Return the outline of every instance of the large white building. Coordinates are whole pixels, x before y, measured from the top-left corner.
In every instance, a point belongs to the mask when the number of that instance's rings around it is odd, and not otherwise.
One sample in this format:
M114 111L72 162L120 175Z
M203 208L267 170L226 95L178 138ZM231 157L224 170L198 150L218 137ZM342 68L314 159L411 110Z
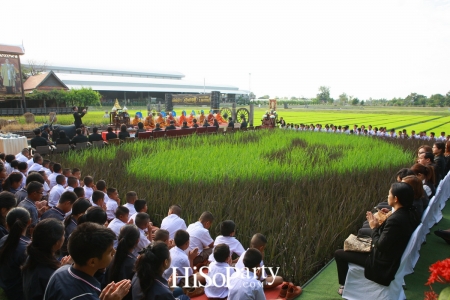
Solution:
M103 98L109 101L114 99L135 101L138 100L147 100L151 98L164 99L165 93L179 94L184 93L192 94L203 93L209 93L212 91L219 91L225 98L225 95L241 95L248 94L248 91L241 90L237 87L228 85L206 84L184 80L185 75L179 72L167 71L144 71L101 69L61 66L46 66L47 69L53 71L56 75L67 87L72 88L90 87L102 94Z

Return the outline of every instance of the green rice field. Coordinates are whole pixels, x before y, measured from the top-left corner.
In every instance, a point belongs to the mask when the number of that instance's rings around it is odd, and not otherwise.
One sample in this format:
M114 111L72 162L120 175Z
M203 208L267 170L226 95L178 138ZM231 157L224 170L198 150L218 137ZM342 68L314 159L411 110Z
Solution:
M213 238L218 235L220 220L233 219L237 226L236 236L245 248L249 246L251 236L258 231L265 234L269 240L264 256L265 265L281 267L281 272L285 279L301 284L305 282L332 257L334 251L340 247L349 233L354 232L361 226L366 210L385 199L390 185L399 168L412 166L415 152L421 141L402 140L386 141L380 139L341 135L329 135L321 133L277 130L261 130L222 135L191 136L187 138L147 140L99 149L92 149L51 157L55 161L61 162L64 167L80 167L83 175L92 175L95 180L105 179L109 187L117 187L122 198L128 190L135 190L141 199L147 200L151 219L157 226L166 215L168 207L173 204L179 204L183 210L182 216L188 224L195 222L203 211L207 210L212 212L216 220L210 231Z

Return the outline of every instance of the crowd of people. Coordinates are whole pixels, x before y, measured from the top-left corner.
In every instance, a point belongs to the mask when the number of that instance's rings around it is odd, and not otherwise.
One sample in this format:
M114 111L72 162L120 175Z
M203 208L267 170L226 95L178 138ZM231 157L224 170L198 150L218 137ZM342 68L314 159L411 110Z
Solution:
M279 295L282 299L293 299L302 293L302 288L286 281L275 272L267 272L263 260L267 237L257 232L251 239L249 248L245 249L235 236L236 224L231 220L223 220L220 224L220 235L213 240L209 231L215 219L208 210L200 214L198 221L187 226L182 217L182 208L177 205L171 205L159 228L151 222L147 202L139 198L136 192L128 191L123 202L119 196L119 191L102 180L95 181L92 176L83 176L79 168L67 168L36 153L32 157L26 147L18 155L0 153L0 287L8 299L186 299L205 293L208 299L265 299L264 289L272 289L281 285Z
M445 144L441 142L435 142L432 147L425 145L420 146L417 152L417 162L410 167L399 170L395 176L396 182L391 185L387 201L378 204L375 208L376 212L371 209L366 214L366 220L359 231L357 236L361 238L371 237L370 252L357 252L340 249L335 252L335 258L337 267L339 288L338 292L341 296L345 289L346 279L349 267L347 263L353 263L363 267L365 277L381 285L389 286L399 268L402 256L412 234L420 222L423 213L428 206L429 200L433 197L440 182L449 173L450 157L445 151ZM434 232L450 244L450 230L443 231ZM446 142L448 147L450 142Z
M446 132L441 132L439 136L436 136L435 132L430 132L429 136L426 131L421 131L417 134L415 130L411 130L409 134L406 129L400 130L397 133L395 129L386 130L388 129L385 127L374 127L371 125L366 126L364 125L359 126L355 124L351 130L350 125L341 126L331 124L327 124L324 126L321 124L302 124L286 123L282 116L278 122L280 128L288 130L309 131L318 132L335 133L351 135L372 136L408 139L418 139L426 141L435 141L446 142L450 140L450 135L446 135Z

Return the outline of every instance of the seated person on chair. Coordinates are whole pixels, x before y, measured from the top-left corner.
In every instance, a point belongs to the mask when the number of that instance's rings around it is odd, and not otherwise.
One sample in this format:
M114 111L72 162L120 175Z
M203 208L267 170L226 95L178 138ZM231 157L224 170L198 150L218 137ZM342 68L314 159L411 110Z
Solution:
M155 127L155 122L151 113L149 112L147 117L145 118L144 122L144 126L146 130L154 129Z
M184 121L182 124L181 130L182 129L188 129L189 128L187 124L187 121Z
M227 128L234 128L234 123L231 117L229 117L229 120Z
M366 217L372 230L372 243L370 253L355 252L347 251L340 249L335 252L335 257L338 274L338 279L340 286L338 293L342 296L349 267L348 264L353 263L358 265L364 267L364 274L366 278L384 286L389 286L394 279L401 262L401 258L414 231L421 221L418 218L413 205L414 197L414 190L409 184L402 182L398 183L393 183L389 192L388 200L388 204L395 209L393 214L380 225L378 220L369 210L366 214Z
M136 126L137 126L140 121L141 121L138 115L139 114L135 114L135 116L131 123L131 125Z
M161 127L160 129L160 124L158 123L156 123L156 128L152 130L155 131L162 131Z
M183 110L181 116L180 115L178 123L180 124L184 124L184 122L187 122L186 111Z
M248 125L246 119L244 118L242 118L242 122L240 126L240 129L247 128Z
M130 135L125 124L122 124L120 128L120 131L118 135L119 139L124 140L125 140L126 137L130 137Z
M88 137L82 134L82 130L81 128L77 128L75 137L71 140L71 144L76 145L78 143L83 143L88 142Z
M66 133L62 130L60 131L59 132L59 137L56 141L55 144L58 145L67 144L67 145L71 143L70 139L66 136Z
M207 119L205 119L203 123L203 127L209 127L210 125Z
M164 118L161 113L159 113L157 118L156 119L156 124L160 124L160 126L159 126L161 129L165 127L166 123L165 125L165 121Z
M175 122L176 121L172 120L170 121L170 125L166 127L165 131L166 129L166 131L171 130L176 130Z
M98 133L98 128L96 127L93 128L93 133L88 137L88 141L92 143L92 142L97 141L103 141L101 134Z
M197 123L197 118L196 120L194 117L193 122L192 128L198 128L199 126Z
M110 125L107 129L106 140L108 140L118 138L116 133L113 132L113 129Z
M32 148L36 149L39 146L48 146L49 144L49 143L46 139L41 136L41 131L39 128L35 128L37 129L33 130L35 137L30 140L30 144Z
M139 122L137 126L138 126L138 130L136 132L135 137L138 138L139 133L142 132L146 132L146 130L144 128L144 124L141 122Z
M50 141L51 136L51 132L49 127L46 123L46 125L44 125L43 130L41 134L41 136L47 140L48 141Z
M217 120L218 119L214 119L213 121L213 125L211 126L216 127L217 130L219 128L219 124Z

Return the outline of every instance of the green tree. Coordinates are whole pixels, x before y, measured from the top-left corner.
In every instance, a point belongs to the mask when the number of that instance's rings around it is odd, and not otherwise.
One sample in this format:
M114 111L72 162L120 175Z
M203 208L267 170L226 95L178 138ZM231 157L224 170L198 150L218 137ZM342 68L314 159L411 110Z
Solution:
M256 99L256 95L252 92L250 92L249 97L249 98L253 100L254 99Z
M330 99L330 88L325 86L320 86L319 88L319 92L316 97L316 99L318 103L328 103Z
M97 91L93 91L92 88L84 88L84 87L80 89L72 89L68 92L67 93L67 97L65 98L65 102L71 106L83 106L96 105L100 105L100 102L101 96Z
M341 93L343 94L339 95L339 101L341 105L344 105L348 103L349 101L349 99L346 93Z
M435 94L430 97L428 102L432 105L443 107L445 106L446 102L446 97L440 94Z
M358 105L359 101L359 100L356 96L352 101L352 105Z
M270 99L269 95L265 95L258 98L259 99Z

